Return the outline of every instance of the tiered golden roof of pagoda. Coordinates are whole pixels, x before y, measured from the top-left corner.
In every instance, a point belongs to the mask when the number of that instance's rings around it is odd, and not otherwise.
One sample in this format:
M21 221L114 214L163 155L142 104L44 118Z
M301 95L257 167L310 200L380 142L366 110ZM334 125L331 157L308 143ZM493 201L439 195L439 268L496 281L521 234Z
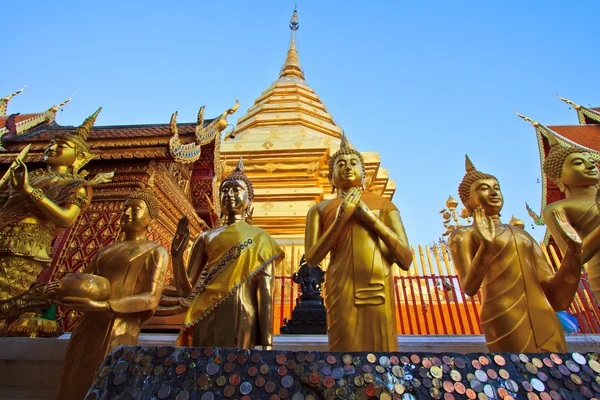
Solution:
M275 235L303 237L306 213L313 204L331 196L331 188L328 178L328 161L331 154L338 150L341 139L342 129L338 126L322 101L306 81L296 45L296 34L299 27L297 12L295 10L290 22L291 36L286 56L278 78L255 101L245 114L239 118L233 131L222 144L221 153L226 164L224 173L232 169L239 158L243 156L247 174L254 184L255 198L254 223ZM368 189L391 199L395 191L395 185L385 169L381 168L379 153L363 151Z

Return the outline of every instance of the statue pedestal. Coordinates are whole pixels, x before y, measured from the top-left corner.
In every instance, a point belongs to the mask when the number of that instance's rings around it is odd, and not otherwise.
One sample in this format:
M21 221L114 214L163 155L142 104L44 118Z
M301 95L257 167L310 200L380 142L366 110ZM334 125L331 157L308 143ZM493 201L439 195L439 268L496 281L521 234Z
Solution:
M104 361L86 399L141 398L177 399L184 400L192 398L205 400L226 398L257 399L290 398L294 400L305 399L367 399L371 398L390 399L400 397L404 400L426 398L441 399L446 393L473 398L483 392L490 398L527 398L530 391L537 397L590 398L600 396L600 387L595 381L600 378L600 364L596 353L536 354L481 353L462 354L456 353L373 353L367 352L345 353L271 350L267 351L214 348L126 346L115 349Z
M296 306L292 312L292 318L289 320L284 320L284 324L280 330L281 334L327 334L326 315L326 309L323 303L323 298L318 294L302 294Z

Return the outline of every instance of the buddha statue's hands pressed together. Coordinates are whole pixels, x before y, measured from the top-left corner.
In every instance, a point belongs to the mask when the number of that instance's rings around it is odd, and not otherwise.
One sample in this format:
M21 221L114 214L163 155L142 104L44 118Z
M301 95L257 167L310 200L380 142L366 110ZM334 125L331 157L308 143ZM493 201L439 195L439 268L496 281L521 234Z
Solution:
M566 309L575 295L581 270L581 241L562 213L554 213L553 218L563 239L569 242L569 246L559 270L555 274L536 241L520 227L503 224L500 220L503 198L498 181L494 176L477 171L467 156L466 173L459 187L459 195L464 205L474 218L473 225L462 227L453 231L449 239L449 245L462 288L467 295L475 296L481 288L481 326L486 338L489 351L517 352L566 351L566 344L563 331L555 312Z
M338 196L334 199L321 202L312 207L308 212L305 235L306 263L315 267L330 253L330 262L326 272L325 287L329 346L331 351L395 351L398 345L395 308L393 263L407 271L412 261L412 256L398 210L389 200L361 189L364 183L364 162L361 153L351 147L344 135L339 150L331 156L329 166L329 179ZM374 334L373 326L377 326L377 334Z
M596 161L588 150L574 146L562 145L552 136L548 136L550 149L543 165L544 172L550 180L556 184L560 191L565 194L565 199L556 201L549 204L543 210L544 220L551 234L563 253L567 250L569 244L561 232L562 225L554 218L556 210L564 216L564 220L575 230L582 240L582 261L585 265L591 288L597 300L600 298L600 204L598 187L600 175Z
M220 186L221 226L202 232L195 240L186 265L183 256L189 241L189 221L185 217L180 220L172 245L172 250L175 289L168 287L164 294L171 296L175 293L183 299L193 298L185 316L184 325L178 340L180 345L250 348L260 345L267 349L271 349L273 327L272 304L273 282L275 275L275 264L283 258L283 252L267 232L244 221L249 217L254 193L252 184L244 173L243 162L241 158L235 170L230 176L223 179Z

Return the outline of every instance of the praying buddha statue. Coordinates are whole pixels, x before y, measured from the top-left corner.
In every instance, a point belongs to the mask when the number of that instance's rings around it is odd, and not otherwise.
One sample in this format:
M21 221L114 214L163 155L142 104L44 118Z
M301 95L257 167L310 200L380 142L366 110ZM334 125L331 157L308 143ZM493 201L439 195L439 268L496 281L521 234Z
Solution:
M108 353L119 345L135 345L142 326L154 313L158 305L169 260L169 255L166 249L157 243L147 240L148 227L158 216L160 206L152 191L151 182L145 189L134 193L125 201L121 224L125 239L102 248L90 263L82 274L67 274L60 280L48 283L43 292L49 299L63 307L83 312L74 329L67 349L59 385L57 399L83 399L93 382L97 370Z
M543 211L544 220L553 237L563 253L567 250L568 244L560 233L561 228L552 217L556 210L565 215L566 219L582 239L583 247L582 262L585 263L591 288L597 300L600 300L600 206L598 186L600 176L596 162L587 150L574 146L565 147L559 144L555 138L550 136L549 139L551 146L543 165L544 172L558 187L560 191L564 193L566 198L552 203L546 206Z
M474 220L472 225L462 227L452 232L449 241L452 259L458 274L462 288L467 295L474 296L481 290L480 324L485 336L488 350L492 352L567 352L563 330L556 313L569 307L577 288L581 272L581 252L582 242L563 214L557 211L551 216L568 246L564 259L558 271L554 273L536 241L527 232L515 225L500 222L500 212L503 206L503 198L497 177L477 171L467 156L466 161L466 173L459 187L460 198Z
M176 293L182 298L193 297L186 314L183 327L177 343L184 346L212 346L251 349L258 345L270 349L272 345L273 317L272 304L275 265L285 257L283 251L267 232L246 222L254 195L252 184L244 172L243 162L241 158L232 174L222 180L220 186L221 226L203 232L195 239L187 263L182 259L189 240L189 220L185 217L180 220L171 248Z
M398 345L394 288L394 275L392 269L394 263L404 270L408 270L412 262L412 255L399 211L389 200L362 189L365 179L364 161L361 153L351 147L344 135L339 150L331 156L329 163L329 179L338 197L318 203L308 211L305 235L306 263L311 266L318 266L330 252L330 262L325 274L325 303L327 310L327 325L330 350L338 352L361 351L397 351Z

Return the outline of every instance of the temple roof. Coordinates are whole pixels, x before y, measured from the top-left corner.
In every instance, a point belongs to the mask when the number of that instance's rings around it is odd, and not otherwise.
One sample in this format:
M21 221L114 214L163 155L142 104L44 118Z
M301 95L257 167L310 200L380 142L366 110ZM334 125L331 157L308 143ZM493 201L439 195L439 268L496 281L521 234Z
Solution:
M593 124L588 125L574 125L552 126L547 126L546 128L553 132L557 136L585 148L600 152L600 124Z
M600 107L585 107L565 98L558 96L561 100L573 107L577 111L578 119L580 124L600 124Z
M92 152L98 155L100 159L145 158L171 158L169 151L169 141L172 135L169 129L169 124L149 124L141 125L93 126L88 139ZM43 161L43 152L52 136L57 133L73 133L77 127L71 126L62 126L53 122L18 136L7 136L3 138L7 149L0 153L0 163L12 162L15 151L19 151L27 144L33 144L25 162L32 162ZM182 123L178 125L180 137L184 140L194 140L196 123ZM206 120L204 124L209 124L213 120Z

